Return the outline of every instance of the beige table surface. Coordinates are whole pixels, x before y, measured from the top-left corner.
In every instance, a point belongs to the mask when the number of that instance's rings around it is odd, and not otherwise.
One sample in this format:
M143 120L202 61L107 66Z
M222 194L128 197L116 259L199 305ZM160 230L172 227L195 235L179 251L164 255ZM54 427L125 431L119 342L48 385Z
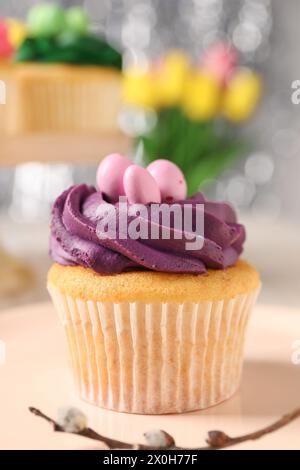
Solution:
M142 435L145 431L158 428L171 432L180 446L194 446L203 444L208 430L221 429L232 436L252 431L266 425L285 413L300 405L300 367L291 363L292 346L293 342L300 339L300 313L286 308L258 305L252 317L247 339L246 358L242 383L240 390L233 398L222 404L204 411L180 415L154 416L129 415L102 410L78 400L72 392L72 383L66 359L66 351L60 326L52 306L49 302L20 308L0 314L0 339L6 343L6 362L0 366L0 449L76 449L101 448L101 445L81 437L53 432L49 424L29 413L28 406L36 406L55 418L58 406L75 405L87 414L90 426L99 432L115 438L132 442L143 441ZM259 440L237 446L243 449L300 449L300 419L282 429Z

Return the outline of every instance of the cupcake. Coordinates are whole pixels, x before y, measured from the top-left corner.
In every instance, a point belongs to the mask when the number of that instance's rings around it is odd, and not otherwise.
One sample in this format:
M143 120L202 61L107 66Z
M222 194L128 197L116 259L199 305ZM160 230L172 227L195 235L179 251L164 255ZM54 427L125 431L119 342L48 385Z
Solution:
M78 6L65 10L57 4L43 3L34 6L29 12L26 25L11 19L0 20L0 78L7 81L7 105L1 109L0 122L0 132L9 135L21 135L52 132L60 133L87 132L93 133L102 132L112 135L118 131L117 120L121 102L121 79L120 70L122 66L121 54L92 32L89 20L84 10Z
M66 334L76 388L83 399L100 407L122 412L146 414L179 413L211 407L231 397L238 388L242 369L245 328L260 287L259 275L251 265L240 259L245 239L245 228L237 222L235 212L228 204L208 201L201 192L187 198L184 176L174 164L166 160L156 160L146 169L133 164L125 157L115 154L109 156L100 164L97 175L98 190L84 184L68 188L54 203L51 225L50 254L54 262L48 273L48 288ZM168 209L172 209L170 217L165 217Z

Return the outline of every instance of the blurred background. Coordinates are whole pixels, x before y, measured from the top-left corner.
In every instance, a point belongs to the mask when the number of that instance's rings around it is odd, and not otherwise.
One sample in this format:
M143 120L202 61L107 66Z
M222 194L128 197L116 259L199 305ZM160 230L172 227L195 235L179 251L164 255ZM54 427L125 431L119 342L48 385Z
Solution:
M223 41L232 43L239 53L241 65L253 68L263 77L263 98L255 116L241 127L238 133L251 142L251 149L242 158L236 159L218 176L204 180L201 189L211 198L228 201L238 208L242 222L246 225L248 234L246 257L258 267L262 274L264 287L260 299L266 303L288 305L300 308L299 284L300 272L300 186L298 181L300 172L300 107L291 103L291 83L300 77L300 63L298 55L300 5L297 0L186 0L103 0L67 1L59 2L65 6L83 5L91 17L93 30L104 35L108 42L122 50L125 66L146 64L170 49L180 48L192 57L198 57L213 43ZM49 211L54 198L64 189L74 183L84 182L94 184L97 162L83 161L73 164L70 160L53 164L46 161L21 163L13 166L7 157L2 158L0 141L0 220L1 243L5 250L26 262L32 272L32 281L23 291L0 295L0 307L46 299L45 281L47 268L50 264L47 253ZM39 2L28 0L0 0L0 16L25 17L29 7ZM0 280L7 278L3 259Z

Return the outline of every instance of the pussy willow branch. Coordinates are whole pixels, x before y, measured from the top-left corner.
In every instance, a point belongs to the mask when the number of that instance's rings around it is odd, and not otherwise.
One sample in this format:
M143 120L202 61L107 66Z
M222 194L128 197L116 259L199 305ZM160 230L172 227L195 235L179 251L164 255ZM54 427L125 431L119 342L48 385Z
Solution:
M264 436L274 432L282 428L300 417L300 407L284 415L279 419L271 424L254 432L235 437L231 437L221 431L208 431L207 446L191 448L185 448L174 445L163 448L170 450L196 450L200 451L205 450L213 450L227 448L247 441L256 440ZM74 434L89 438L100 442L106 445L110 449L118 449L151 450L159 450L156 448L142 444L132 444L102 436L90 428L86 428L83 430L72 434ZM61 432L66 432L63 427L59 425L56 421L49 417L39 410L33 407L29 407L29 411L35 415L42 418L53 425L54 431Z

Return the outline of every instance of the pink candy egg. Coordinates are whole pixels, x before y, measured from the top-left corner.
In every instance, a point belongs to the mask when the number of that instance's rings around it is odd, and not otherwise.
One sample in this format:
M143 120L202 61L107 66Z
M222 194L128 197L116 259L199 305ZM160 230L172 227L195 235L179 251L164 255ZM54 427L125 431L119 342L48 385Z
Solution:
M110 154L102 160L97 170L97 174L96 178L97 184L101 192L107 196L111 202L116 202L120 196L124 196L125 194L123 183L123 177L125 172L127 168L134 164L128 158L120 154Z
M185 199L187 194L187 186L184 175L177 165L167 160L163 159L159 159L152 162L147 168L148 172L152 175L156 182L159 188L161 195L162 201L170 203L181 200Z
M129 203L138 203L142 204L157 203L161 203L161 196L159 188L155 180L147 170L137 165L132 165L126 169L124 176L124 187L126 195L128 198Z

